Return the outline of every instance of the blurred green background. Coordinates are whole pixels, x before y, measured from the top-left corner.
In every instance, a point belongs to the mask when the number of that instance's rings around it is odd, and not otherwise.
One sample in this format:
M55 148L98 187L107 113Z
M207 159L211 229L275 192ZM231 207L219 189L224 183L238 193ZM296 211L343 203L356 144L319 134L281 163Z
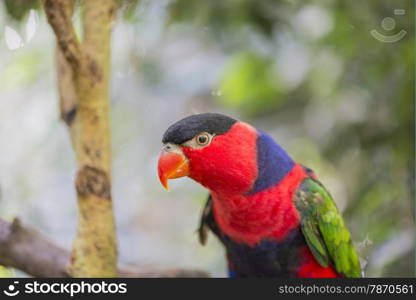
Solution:
M207 192L189 179L173 180L169 194L163 190L157 179L156 164L161 145L161 135L170 124L189 114L211 111L224 113L246 121L269 133L299 162L313 169L333 195L345 218L364 263L366 276L414 277L414 181L414 2L409 0L389 1L374 0L358 1L232 0L190 1L182 0L120 1L118 17L113 26L111 104L114 195L121 263L160 268L188 267L207 270L214 276L226 276L223 249L213 237L205 248L198 244L195 231ZM0 3L0 216L6 220L18 216L68 248L74 238L76 226L76 206L74 186L75 163L66 127L59 119L54 60L54 37L37 0L5 0ZM398 38L394 43L372 36L375 29L381 36ZM73 20L78 27L82 4L80 0Z

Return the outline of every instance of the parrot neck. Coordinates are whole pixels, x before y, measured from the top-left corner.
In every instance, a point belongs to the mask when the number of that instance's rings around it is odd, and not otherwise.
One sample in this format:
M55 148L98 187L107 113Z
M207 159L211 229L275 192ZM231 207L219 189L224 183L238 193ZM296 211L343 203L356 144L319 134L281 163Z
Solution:
M221 230L235 241L253 246L265 238L270 238L280 240L284 239L291 230L299 226L300 217L293 202L294 193L302 181L307 175L303 168L299 164L295 164L292 168L278 183L271 187L258 192L254 194L244 195L230 195L215 191L211 191L214 204L214 212L215 218Z
M262 131L258 131L258 136L256 140L256 156L258 173L253 185L248 195L252 195L265 190L279 183L293 168L295 164L294 162L283 148L279 145L268 135Z

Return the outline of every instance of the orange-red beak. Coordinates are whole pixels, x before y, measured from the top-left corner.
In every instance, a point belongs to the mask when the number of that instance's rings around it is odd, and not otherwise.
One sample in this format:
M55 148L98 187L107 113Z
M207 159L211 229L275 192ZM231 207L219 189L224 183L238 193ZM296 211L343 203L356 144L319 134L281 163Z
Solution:
M189 175L189 164L188 160L183 153L174 152L170 152L163 149L160 155L158 163L158 173L160 181L164 188L168 190L169 189L168 184L168 180L183 177Z

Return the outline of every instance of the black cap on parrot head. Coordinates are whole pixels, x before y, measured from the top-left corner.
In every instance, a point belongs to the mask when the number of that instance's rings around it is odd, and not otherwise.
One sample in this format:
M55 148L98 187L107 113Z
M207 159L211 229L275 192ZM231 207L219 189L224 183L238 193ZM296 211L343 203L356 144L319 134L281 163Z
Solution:
M189 116L175 123L168 128L163 137L162 142L167 143L181 144L191 139L199 133L204 132L217 135L227 133L230 129L230 128L238 121L225 115L220 114L216 113L205 113L201 114L197 114Z

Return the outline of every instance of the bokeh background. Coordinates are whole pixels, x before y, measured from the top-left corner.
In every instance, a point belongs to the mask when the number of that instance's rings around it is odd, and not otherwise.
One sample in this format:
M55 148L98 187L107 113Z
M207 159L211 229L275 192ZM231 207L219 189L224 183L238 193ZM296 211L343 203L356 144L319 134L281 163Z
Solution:
M179 267L204 269L214 276L226 276L223 249L212 235L206 247L198 244L196 230L207 191L187 178L171 181L171 192L164 191L158 181L156 167L163 132L172 123L188 114L212 111L219 112L244 120L269 133L298 161L314 170L333 195L346 220L366 268L366 276L414 276L414 147L414 1L376 1L214 0L210 1L162 0L125 1L120 1L118 18L113 25L111 98L114 199L121 263L164 269ZM0 2L0 217L10 221L16 215L69 249L75 234L77 213L74 186L75 162L66 127L59 119L54 60L54 37L38 1L8 0ZM387 37L406 32L403 38L389 43L373 37L372 29ZM81 9L77 9L73 20L78 25Z

